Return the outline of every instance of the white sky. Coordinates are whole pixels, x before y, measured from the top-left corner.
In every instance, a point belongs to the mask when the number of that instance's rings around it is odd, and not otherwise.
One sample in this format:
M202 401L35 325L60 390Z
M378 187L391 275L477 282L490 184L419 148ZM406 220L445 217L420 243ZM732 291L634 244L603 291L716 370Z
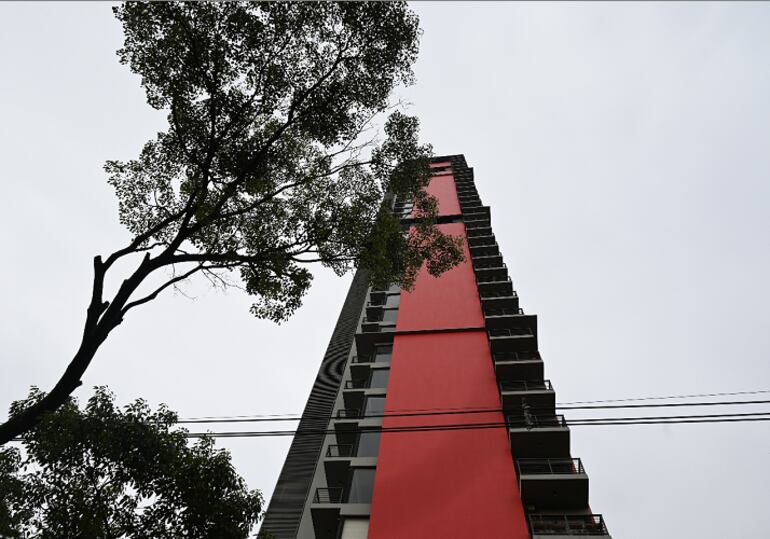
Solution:
M402 92L422 120L424 137L440 154L465 153L483 200L492 206L493 226L526 312L539 314L540 348L560 402L691 393L770 389L770 283L770 151L770 74L769 3L592 4L414 3L425 28L415 87ZM116 201L101 169L106 159L131 159L165 121L146 105L138 80L114 57L123 37L106 4L0 3L0 154L3 210L0 214L0 408L25 395L30 384L51 388L76 348L89 292L91 256L117 249L129 237L116 220ZM102 348L85 378L85 387L108 384L123 402L144 396L153 404L164 401L183 416L299 412L303 407L350 280L321 272L303 310L281 328L248 315L249 299L238 293L220 294L195 283L187 288L193 300L171 293L132 314ZM603 514L615 538L686 537L714 539L767 536L770 433L769 423L572 428L572 449L589 471L592 509ZM270 495L289 445L289 439L221 440L250 486Z

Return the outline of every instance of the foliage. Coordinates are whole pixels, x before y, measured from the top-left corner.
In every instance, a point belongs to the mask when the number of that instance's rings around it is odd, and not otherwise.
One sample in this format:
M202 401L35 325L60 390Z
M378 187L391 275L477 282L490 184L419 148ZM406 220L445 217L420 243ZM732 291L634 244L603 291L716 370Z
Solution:
M305 263L318 261L340 274L359 264L372 271L376 282L395 281L411 287L417 269L427 260L432 273L440 274L461 257L458 242L447 240L432 223L436 207L421 191L428 179L430 147L418 144L416 119L393 112L385 127L386 140L380 145L355 142L372 117L386 110L393 86L412 80L411 65L417 53L418 26L416 17L400 3L253 3L159 4L129 3L115 9L127 36L119 58L141 76L151 106L169 111L169 130L147 144L138 159L127 162L109 161L106 167L119 198L121 220L142 244L162 247L171 264L198 263L200 271L237 270L254 300L253 314L281 322L297 308L312 279ZM385 192L420 199L425 224L405 238L395 217L382 204Z
M0 537L46 539L130 538L134 539L191 538L246 538L261 513L262 497L258 491L250 491L234 470L227 450L215 450L212 438L204 438L194 445L188 445L184 430L173 428L178 417L163 405L153 412L142 399L120 409L115 405L113 396L104 388L98 388L82 411L72 398L55 412L46 414L36 427L23 436L24 459L18 449L7 447L0 451ZM43 396L34 390L27 400L14 403L13 409L25 408Z
M419 36L418 19L403 2L340 3L132 2L113 8L126 36L119 60L140 76L150 106L168 113L168 128L146 144L136 160L107 162L105 168L118 199L120 220L133 235L130 243L106 257L95 256L93 286L81 343L62 377L47 395L0 425L0 445L29 430L43 414L63 404L76 388L99 348L130 311L155 299L160 293L199 273L216 285L240 286L254 298L252 314L278 322L286 320L299 306L312 281L309 265L318 262L340 274L356 267L366 269L373 284L397 283L408 290L422 265L437 276L463 259L461 239L442 234L436 224L436 200L423 191L429 180L430 146L418 143L418 120L395 110L384 123L384 140L367 139L368 130L392 107L389 99L396 85L411 83ZM395 198L414 199L418 221L407 234L388 206ZM112 298L104 298L110 280L119 283ZM133 271L123 275L117 270L133 264Z

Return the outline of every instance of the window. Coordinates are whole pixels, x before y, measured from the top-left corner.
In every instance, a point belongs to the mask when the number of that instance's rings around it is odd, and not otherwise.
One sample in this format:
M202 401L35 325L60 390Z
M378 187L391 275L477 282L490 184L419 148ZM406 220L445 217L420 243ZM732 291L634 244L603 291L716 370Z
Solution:
M348 503L362 503L367 504L371 503L373 491L375 472L375 468L354 468L351 475Z
M367 397L365 406L364 411L364 416L381 416L384 412L385 401L385 397L381 396L371 396Z
M392 345L376 345L374 353L374 362L390 362L392 355Z
M390 369L372 369L372 371L369 386L371 388L387 388Z
M380 439L380 432L375 431L369 432L364 431L359 434L356 456L363 457L368 457L377 456L378 454Z

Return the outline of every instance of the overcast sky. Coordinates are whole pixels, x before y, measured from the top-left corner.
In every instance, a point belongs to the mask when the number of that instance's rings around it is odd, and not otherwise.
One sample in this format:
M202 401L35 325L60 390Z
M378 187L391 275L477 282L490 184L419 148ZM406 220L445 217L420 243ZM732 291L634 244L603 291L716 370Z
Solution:
M441 154L465 153L484 203L491 205L493 227L526 312L539 314L540 348L560 403L570 401L770 389L770 61L770 3L591 4L415 3L424 31L415 87L400 92L422 121L424 138ZM25 396L30 384L50 388L65 367L78 342L89 293L92 255L117 249L129 238L116 219L116 201L101 168L106 159L131 159L166 121L146 105L138 79L115 59L123 35L107 4L1 3L0 8L0 154L3 210L0 214L0 407ZM300 412L303 407L350 281L320 271L302 310L283 327L251 318L248 299L239 293L221 294L195 282L185 289L192 300L173 292L132 313L102 349L84 379L84 387L108 384L122 403L142 396L154 404L164 401L183 416ZM741 424L572 428L572 454L582 458L590 477L590 500L617 539L676 537L710 539L767 537L767 486L770 482L770 423ZM221 440L250 486L271 495L289 444L289 439Z

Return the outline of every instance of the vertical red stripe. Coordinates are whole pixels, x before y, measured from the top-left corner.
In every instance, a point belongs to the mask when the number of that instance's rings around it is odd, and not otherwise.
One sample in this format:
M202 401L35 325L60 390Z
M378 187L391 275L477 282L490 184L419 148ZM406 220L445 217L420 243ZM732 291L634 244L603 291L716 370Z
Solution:
M400 331L429 330L472 327L481 328L484 324L475 277L466 241L465 250L465 261L437 278L430 275L425 267L420 270L413 291L402 293L396 328ZM438 226L444 233L463 237L465 242L465 231L463 223L449 223Z
M496 428L383 433L381 438L368 537L372 539L478 538L491 539L527 539L529 534L519 493L506 428ZM386 400L386 411L497 409L501 405L474 274L466 244L466 261L437 278L430 276L424 268L420 271L413 292L402 292L396 331L422 331L426 333L396 334ZM384 418L385 428L424 425L502 423L502 412L478 414L453 414ZM453 176L440 176L433 179L428 191L439 199L440 215L460 214ZM466 236L463 223L440 224L443 233ZM440 331L460 328L477 328L464 331Z

